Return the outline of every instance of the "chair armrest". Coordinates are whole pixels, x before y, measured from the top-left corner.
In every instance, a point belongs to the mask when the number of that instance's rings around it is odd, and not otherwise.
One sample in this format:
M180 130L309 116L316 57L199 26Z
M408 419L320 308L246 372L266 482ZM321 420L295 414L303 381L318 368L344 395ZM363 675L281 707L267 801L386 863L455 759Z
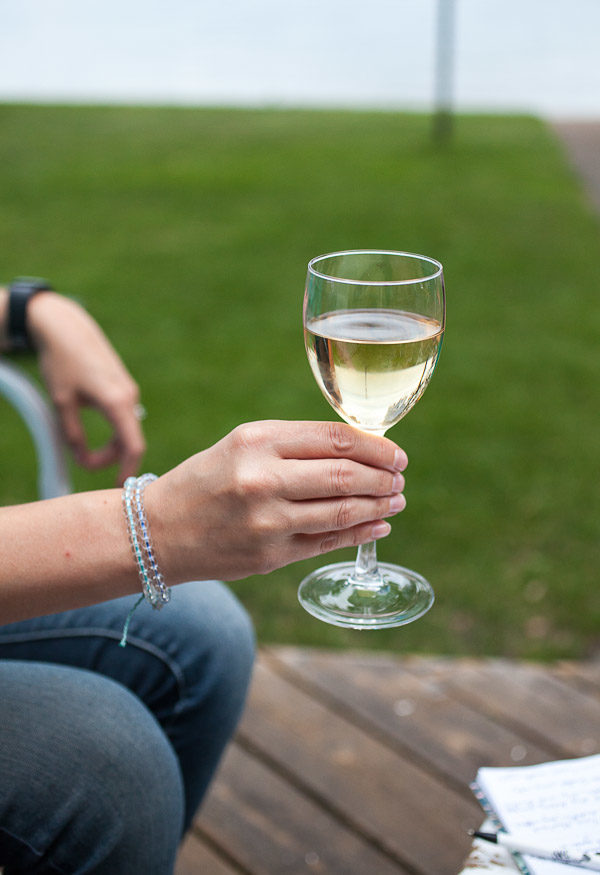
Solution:
M72 489L64 454L63 445L57 423L50 405L38 386L18 367L11 362L0 359L0 392L21 416L32 438L36 452L38 471L38 495L42 500L70 493Z

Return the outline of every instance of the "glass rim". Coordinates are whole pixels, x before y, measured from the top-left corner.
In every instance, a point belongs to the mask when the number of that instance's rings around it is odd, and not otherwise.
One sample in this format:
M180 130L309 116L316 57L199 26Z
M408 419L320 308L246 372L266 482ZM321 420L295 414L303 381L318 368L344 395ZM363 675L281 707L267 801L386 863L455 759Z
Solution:
M370 286L388 286L405 285L429 281L442 276L443 272L442 263L432 257L410 252L393 250L363 249L353 249L333 252L314 257L308 262L308 272L314 276L333 282L337 282L355 285ZM326 259L351 255L391 255L414 259L427 263L436 268L431 274L423 277L416 277L412 279L392 280L360 280L341 277L334 277L315 269L314 265Z

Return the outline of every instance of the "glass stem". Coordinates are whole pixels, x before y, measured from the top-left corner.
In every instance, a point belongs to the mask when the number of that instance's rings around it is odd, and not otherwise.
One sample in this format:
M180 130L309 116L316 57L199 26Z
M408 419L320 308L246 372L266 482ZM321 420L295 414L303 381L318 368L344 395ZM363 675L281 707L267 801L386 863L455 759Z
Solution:
M352 579L364 586L378 588L382 585L382 580L378 572L376 546L376 542L372 541L359 546ZM387 429L384 428L370 430L362 429L367 433L375 434L380 436L384 436Z
M373 541L359 546L354 570L353 578L362 585L370 585L379 586L381 583L378 573L377 566L376 541Z

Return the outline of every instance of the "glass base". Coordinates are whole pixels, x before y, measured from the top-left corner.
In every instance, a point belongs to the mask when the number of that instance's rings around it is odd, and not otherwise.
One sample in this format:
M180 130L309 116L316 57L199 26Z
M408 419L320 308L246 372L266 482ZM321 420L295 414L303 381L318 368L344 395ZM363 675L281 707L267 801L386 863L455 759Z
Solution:
M307 612L320 620L338 626L360 629L383 629L407 624L423 616L431 607L434 601L433 589L425 579L414 571L395 565L383 563L378 563L378 583L372 584L355 576L355 565L352 561L325 566L308 575L299 586L298 599Z

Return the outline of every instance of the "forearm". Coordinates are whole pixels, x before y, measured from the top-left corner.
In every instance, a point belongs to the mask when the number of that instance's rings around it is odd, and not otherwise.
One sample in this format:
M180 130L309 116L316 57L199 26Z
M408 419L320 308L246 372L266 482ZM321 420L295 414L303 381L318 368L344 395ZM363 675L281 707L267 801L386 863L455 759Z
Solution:
M140 591L140 585L128 538L126 522L122 508L120 490L112 489L74 495L16 506L0 508L0 623L7 623L31 617L83 606Z
M242 424L211 448L202 451L159 477L144 492L144 504L157 562L168 587L192 579L238 580L252 574L263 574L293 562L386 536L390 529L386 519L403 509L405 453L389 439L366 434L343 423L272 422ZM140 591L137 564L132 554L120 489L74 495L0 510L0 623L74 608Z

